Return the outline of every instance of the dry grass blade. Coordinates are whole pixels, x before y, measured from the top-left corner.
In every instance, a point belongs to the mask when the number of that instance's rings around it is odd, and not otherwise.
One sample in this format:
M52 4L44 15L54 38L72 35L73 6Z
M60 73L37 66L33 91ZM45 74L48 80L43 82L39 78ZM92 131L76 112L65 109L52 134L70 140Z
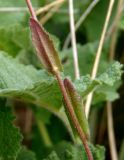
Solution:
M107 107L106 105L107 111L107 119L108 133L109 147L110 147L111 159L114 160L118 160L117 152L115 139L114 132L113 121L112 110L112 106L111 102L107 102Z
M75 33L81 25L85 20L93 9L100 0L94 0L88 7L85 12L81 15L80 19L76 22L75 27ZM66 49L68 47L71 40L71 35L70 32L67 36L67 37L63 46L63 49Z
M107 29L111 15L114 3L114 0L110 0L110 1L106 17L103 29L99 43L99 44L96 55L92 71L91 76L92 80L93 79L95 78L97 73L100 60L102 50L104 42ZM86 117L88 118L90 110L92 100L93 94L93 92L92 92L88 95L85 106Z
M75 78L78 79L80 78L80 74L78 60L78 56L76 44L76 37L75 33L74 18L74 13L73 0L69 0L69 11L70 23L71 37L73 52L73 58L74 64Z
M64 2L65 1L67 0L57 0L41 8L36 11L36 15L38 15L44 12L49 10L51 8Z

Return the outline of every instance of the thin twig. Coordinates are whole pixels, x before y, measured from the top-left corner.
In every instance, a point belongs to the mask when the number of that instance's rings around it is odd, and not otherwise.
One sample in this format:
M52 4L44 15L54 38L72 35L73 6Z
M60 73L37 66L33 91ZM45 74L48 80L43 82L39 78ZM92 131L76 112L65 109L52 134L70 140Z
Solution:
M27 136L31 131L32 127L32 121L33 117L32 110L28 108L26 111L26 115L25 120L26 118L25 123L26 121L25 125L25 129L24 129Z
M98 66L100 61L101 53L103 46L105 38L105 36L109 22L111 15L114 3L114 0L110 0L110 1L106 17L103 29L100 40L98 48L95 59L92 72L91 74L91 78L94 79L96 76L98 70ZM93 92L91 92L88 96L86 102L85 109L86 113L86 117L88 118L90 109L93 96Z
M114 29L116 25L116 21L113 21L111 25L108 30L108 31L106 35L106 40L114 33ZM121 7L120 5L120 11L119 9L120 15L124 10L124 3Z
M110 102L107 102L107 106L106 104L107 110L107 119L108 133L109 144L111 155L112 160L118 160L116 145L114 132L113 125L113 121L112 110L112 106Z
M28 11L27 7L0 7L0 13L3 12L28 12ZM68 10L66 9L61 9L55 12L57 12L57 13L68 14ZM78 14L79 13L79 9L75 9L74 12L74 14ZM50 12L54 12L56 11L53 9L51 10L48 11ZM37 10L41 8L34 7L35 10ZM43 13L43 12L42 11L42 13Z
M35 12L33 8L30 0L26 0L27 5L31 14L32 18L33 17L36 21L37 19Z
M113 59L114 58L115 52L116 43L117 35L118 26L119 20L121 16L122 12L123 0L119 0L118 3L116 15L114 21L114 25L112 29L113 35L112 33L110 48L110 55L109 53L110 57L108 58Z
M53 7L45 16L40 19L40 23L43 25L57 12L62 5L64 3L59 3L59 4ZM63 0L63 2L64 2L64 1ZM51 11L53 12L50 12Z
M114 135L113 120L112 108L112 104L111 102L107 102L106 111L107 109L107 119L108 131L108 135L109 145L111 157L112 160L118 160L118 155L116 146L115 133ZM121 16L122 12L122 8L124 0L119 0L118 3L117 9L114 21L114 24L112 30L113 33L111 37L111 42L110 46L109 59L110 61L114 59L115 52L116 42L117 36L118 26L119 20Z
M88 7L86 10L81 16L75 25L75 33L78 29L88 16L96 5L100 0L94 0ZM71 33L68 34L63 46L63 49L66 49L68 47L71 40Z
M57 0L49 4L44 6L44 7L41 8L36 11L36 15L38 15L44 12L49 10L51 8L59 4L64 2L66 0Z
M76 79L79 79L80 77L79 67L78 60L78 56L76 44L76 37L75 33L74 18L74 14L73 7L74 9L73 4L73 0L69 0L69 13L70 23L71 37L72 43L73 53L74 67L75 75Z

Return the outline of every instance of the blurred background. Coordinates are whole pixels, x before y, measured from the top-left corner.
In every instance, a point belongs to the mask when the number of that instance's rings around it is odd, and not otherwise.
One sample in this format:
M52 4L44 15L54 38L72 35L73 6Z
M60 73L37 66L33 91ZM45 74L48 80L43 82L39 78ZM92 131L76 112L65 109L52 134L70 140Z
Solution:
M48 152L48 146L52 144L55 145L62 141L71 141L71 138L63 122L56 116L47 110L42 108L36 107L36 105L20 99L11 97L13 98L8 98L8 103L12 105L17 118L15 123L19 126L24 137L22 143L27 146L30 150L34 151L38 160L45 158ZM18 62L25 65L31 65L38 70L42 67L35 54L35 51L32 45L29 27L29 12L25 0L10 0L8 1L0 0L0 50L13 57ZM89 121L91 132L91 141L95 144L99 144L105 146L106 150L106 160L111 159L110 148L110 142L108 136L108 123L106 101L111 101L110 105L112 105L113 124L113 128L115 136L115 140L118 157L118 160L124 160L124 84L123 82L124 78L122 75L122 80L117 82L113 87L107 88L103 88L96 92L93 98L91 112L90 111ZM81 76L91 74L92 69L95 56L105 20L106 15L108 10L109 2L108 0L74 0L74 15L76 27L76 35L78 55L80 72ZM67 0L32 0L32 3L36 11L37 16L40 22L50 34L60 55L62 63L64 67L64 74L71 77L74 81L73 57L72 52L70 32L70 21L69 17L68 4ZM124 1L122 0L115 1L106 35L99 66L98 75L104 71L109 66L109 56L114 60L116 60L123 64L124 62ZM44 140L44 132L49 134L48 142Z

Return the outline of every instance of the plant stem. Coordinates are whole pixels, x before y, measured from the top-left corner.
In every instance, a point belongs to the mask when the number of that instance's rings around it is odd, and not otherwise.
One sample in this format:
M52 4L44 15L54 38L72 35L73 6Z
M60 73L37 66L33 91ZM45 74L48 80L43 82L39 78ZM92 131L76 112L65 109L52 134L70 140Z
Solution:
M115 135L114 132L113 121L112 108L112 104L111 102L107 102L106 108L107 112L107 118L108 134L109 145L111 157L112 160L118 160L118 155L116 145ZM113 35L112 33L111 39L110 50L109 55L109 59L110 61L114 59L115 52L116 42L117 37L118 25L119 20L122 13L122 8L124 0L119 0L118 3L117 9L114 21L114 24L111 29L112 29Z
M49 10L51 8L64 2L66 0L57 0L49 4L44 6L44 7L41 8L36 11L36 15L38 15L44 12Z
M107 102L107 106L106 104L107 110L107 119L108 133L109 144L111 156L112 160L118 160L117 152L115 138L113 126L113 121L112 110L112 106L111 102Z
M100 0L94 0L88 7L86 10L81 16L75 25L75 33L81 25L85 20L93 9ZM71 34L70 32L67 36L63 46L63 49L69 48L68 47L71 40Z
M40 19L40 23L43 25L57 12L62 5L64 3L58 3L58 5L56 5L51 9L50 9L48 13ZM64 1L63 0L63 2L64 2ZM52 11L52 12L51 13L51 11Z
M73 0L69 0L69 13L70 23L71 37L72 46L73 50L73 54L74 66L75 75L76 79L79 79L80 77L79 67L78 60L78 56L76 44L76 37L75 33L74 18L74 13Z
M114 21L114 24L112 28L112 33L113 33L111 37L110 52L109 57L110 55L109 59L112 60L114 58L115 52L116 43L117 35L118 26L119 20L121 16L123 10L121 9L123 5L124 0L118 0L118 4L116 13Z
M61 90L65 103L71 119L77 131L77 133L78 133L81 140L84 146L85 150L87 154L88 160L93 160L93 159L90 149L88 145L87 140L82 130L75 114L72 106L67 94L66 90L64 86L63 81L62 81L60 76L59 73L55 72L55 75L56 77Z
M50 138L46 127L44 123L36 117L38 127L42 138L46 147L51 147L52 146L52 142Z
M100 60L101 55L104 42L107 29L111 15L114 3L114 0L110 0L110 1L106 17L103 29L100 40L96 55L92 71L91 76L92 80L93 79L96 77L97 73ZM93 92L91 92L88 96L86 102L85 109L86 113L86 117L88 118L90 110L92 100L93 96Z
M32 18L34 18L36 21L37 19L35 12L33 8L30 0L26 0L27 5L31 14Z

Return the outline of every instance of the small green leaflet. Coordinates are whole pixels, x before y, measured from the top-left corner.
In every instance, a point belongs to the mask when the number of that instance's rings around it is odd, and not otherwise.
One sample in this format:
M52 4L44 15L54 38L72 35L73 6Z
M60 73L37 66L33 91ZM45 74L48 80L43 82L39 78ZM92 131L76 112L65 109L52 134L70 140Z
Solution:
M62 102L61 99L62 99L59 88L55 79L43 70L37 70L32 66L26 66L19 63L17 61L6 55L2 52L0 52L0 96L2 96L20 98L29 102L45 107L50 110L58 110L61 106Z
M0 106L0 160L15 160L20 149L20 143L22 139L22 137L18 129L19 128L16 128L13 124L14 117L11 112L10 107Z
M88 160L86 154L82 145L72 145L71 143L63 142L59 144L53 149L53 150L49 156L45 159L42 160ZM90 144L90 146L94 159L95 160L104 160L105 158L105 148L102 146L96 145L98 146L94 146Z
M31 151L24 147L22 147L18 155L16 160L36 160L35 154Z

